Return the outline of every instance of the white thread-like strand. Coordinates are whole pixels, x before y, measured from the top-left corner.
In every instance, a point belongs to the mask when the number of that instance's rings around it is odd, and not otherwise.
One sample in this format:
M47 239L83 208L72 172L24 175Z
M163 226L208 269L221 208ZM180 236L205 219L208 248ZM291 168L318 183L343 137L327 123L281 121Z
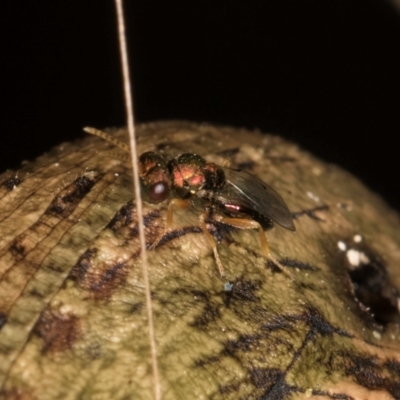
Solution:
M161 400L161 386L159 376L157 358L157 350L155 336L150 285L148 270L148 265L144 229L142 205L138 168L135 133L134 126L133 103L129 70L128 53L126 40L124 14L123 9L122 0L115 0L117 15L118 28L120 51L122 67L127 123L129 133L131 157L132 161L133 179L138 220L139 235L141 248L142 270L145 289L147 314L148 320L149 338L151 350L151 356L153 375L154 395L156 400Z

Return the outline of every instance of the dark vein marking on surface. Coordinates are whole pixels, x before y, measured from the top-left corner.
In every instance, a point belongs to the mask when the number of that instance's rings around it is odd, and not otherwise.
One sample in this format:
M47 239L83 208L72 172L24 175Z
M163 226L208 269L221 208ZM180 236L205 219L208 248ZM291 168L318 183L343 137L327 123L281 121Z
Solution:
M102 178L103 175L98 175L95 180L89 178L85 176L78 178L57 194L45 212L45 214L56 216L63 219L67 218L75 209L78 205L81 200L90 192L96 182L97 181Z
M20 234L5 247L0 253L1 257L7 256L7 253L11 253L14 259L12 264L7 265L7 269L2 273L5 274L17 262L25 258L26 255L40 244L60 222L69 216L76 208L80 202L90 191L96 182L86 177L80 177L70 184L55 197L47 209L30 227ZM54 215L57 219L50 222L46 219ZM4 274L1 278L3 280Z
M302 216L306 215L312 219L322 222L325 222L325 220L321 218L316 215L316 212L328 210L330 206L324 205L313 208L303 210L296 212L292 212L292 215L293 219L297 219Z
M8 191L10 191L14 189L19 186L22 182L22 180L17 177L12 177L7 179L0 184L0 186L5 188Z
M397 377L391 379L384 374L378 358L371 356L358 355L350 352L341 352L345 366L346 375L354 377L357 383L369 390L385 390L391 394L396 399L400 399L400 383Z
M186 227L179 229L167 232L160 240L155 247L158 248L173 240L185 235L192 233L203 233L203 231L201 227L197 226L188 226L190 227ZM146 247L150 248L152 244L150 244Z
M30 176L30 178L40 178L42 183L38 186L34 186L34 189L30 192L28 196L24 197L22 202L17 204L17 206L11 210L8 214L4 215L2 219L0 219L0 223L9 217L19 209L25 205L25 203L35 196L39 190L47 187L53 179L57 176L64 176L66 177L68 173L77 168L85 169L81 166L93 157L93 155L82 159L80 163L75 163L70 167L59 172L54 172L54 175L50 176L42 177L41 175L43 170L47 170L48 166L54 165L54 161L51 161L43 166L42 168L38 168L35 173ZM65 160L71 156L68 153L65 157ZM63 164L63 158L58 162ZM1 197L0 204L2 199Z
M335 400L355 400L353 397L343 393L332 393L320 390L316 390L316 389L312 391L312 395L315 396L323 396L328 397Z
M5 324L7 320L6 317L6 315L2 313L0 313L0 331L1 329Z
M293 332L294 326L297 322L305 322L309 328L297 349L288 350L292 355L291 359L285 369L269 368L261 368L248 364L247 371L247 377L243 378L243 384L250 383L254 386L255 390L262 390L261 394L251 393L252 398L263 399L285 399L291 393L305 393L307 389L287 384L286 379L287 375L294 367L310 342L314 342L319 337L330 337L336 334L343 337L350 338L355 337L342 329L331 325L315 307L309 305L302 313L294 314L278 315L273 319L262 324L256 334L242 334L236 339L224 341L224 348L216 355L207 355L195 362L194 366L204 368L209 364L220 362L222 357L230 357L236 360L242 365L247 353L257 351L261 358L264 339L271 337L271 333L283 330L289 333ZM332 399L353 400L351 396L343 393L334 393L315 390L311 395L328 397ZM239 387L236 381L219 387L219 393L232 393ZM257 296L253 294L250 299L257 309ZM397 389L396 385L391 384L388 390L395 394ZM280 334L276 339L276 344L288 344L280 339ZM263 314L258 314L258 322L264 319ZM240 304L244 299L237 299Z
M278 261L285 266L298 269L300 270L313 271L320 271L320 268L313 266L308 263L293 259L285 258Z

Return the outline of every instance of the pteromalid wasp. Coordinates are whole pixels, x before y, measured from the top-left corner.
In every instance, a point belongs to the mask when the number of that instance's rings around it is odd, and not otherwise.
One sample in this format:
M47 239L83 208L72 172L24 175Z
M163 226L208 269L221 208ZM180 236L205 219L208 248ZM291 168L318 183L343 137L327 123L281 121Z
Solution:
M206 218L210 216L217 221L239 229L259 229L261 247L266 255L270 254L264 231L272 228L276 223L289 230L294 231L293 218L286 204L280 195L273 189L256 176L244 170L223 167L207 161L199 155L191 153L184 153L168 161L158 154L153 152L146 152L139 157L139 173L142 189L143 200L152 203L160 203L169 198L167 217L167 229L171 227L174 208L187 208L193 200L200 200L205 211L200 215L200 225L213 250L220 274L224 276L224 270L218 254L216 242L208 230L206 224ZM125 151L129 151L128 146L105 132L92 128L86 127L85 132L98 136L112 143ZM158 241L152 245L153 249Z

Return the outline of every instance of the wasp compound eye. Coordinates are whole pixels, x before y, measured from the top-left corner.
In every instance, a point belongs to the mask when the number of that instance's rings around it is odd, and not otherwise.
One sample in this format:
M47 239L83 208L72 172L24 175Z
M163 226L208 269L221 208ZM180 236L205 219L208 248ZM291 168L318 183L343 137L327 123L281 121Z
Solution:
M153 203L159 203L165 200L169 196L171 180L166 163L163 157L153 152L145 152L139 158L139 173L144 200Z
M149 200L153 203L158 203L163 201L168 197L169 193L169 188L167 183L163 181L162 181L152 184L148 189L148 194Z

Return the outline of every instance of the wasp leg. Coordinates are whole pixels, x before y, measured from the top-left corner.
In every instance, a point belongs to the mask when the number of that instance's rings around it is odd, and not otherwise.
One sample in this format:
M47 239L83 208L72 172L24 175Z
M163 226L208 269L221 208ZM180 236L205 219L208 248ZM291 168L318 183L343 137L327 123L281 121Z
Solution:
M151 250L155 249L164 235L171 229L173 220L173 216L174 208L183 209L187 209L190 205L190 201L181 199L173 198L169 203L167 213L167 221L166 226L156 240L150 245L149 249Z
M286 267L283 265L276 259L271 255L268 243L263 229L261 225L257 221L249 219L243 218L233 218L220 216L216 216L215 219L220 222L234 227L240 229L258 229L262 249L265 255L275 264L287 275L293 280L293 277Z
M200 215L200 224L204 234L206 237L213 250L214 256L221 276L222 278L225 274L224 269L217 250L217 245L213 237L208 230L205 221L208 216L207 212Z
M167 230L168 230L172 227L173 217L174 208L182 209L186 209L190 206L190 202L191 201L182 199L174 198L169 202L167 214Z

